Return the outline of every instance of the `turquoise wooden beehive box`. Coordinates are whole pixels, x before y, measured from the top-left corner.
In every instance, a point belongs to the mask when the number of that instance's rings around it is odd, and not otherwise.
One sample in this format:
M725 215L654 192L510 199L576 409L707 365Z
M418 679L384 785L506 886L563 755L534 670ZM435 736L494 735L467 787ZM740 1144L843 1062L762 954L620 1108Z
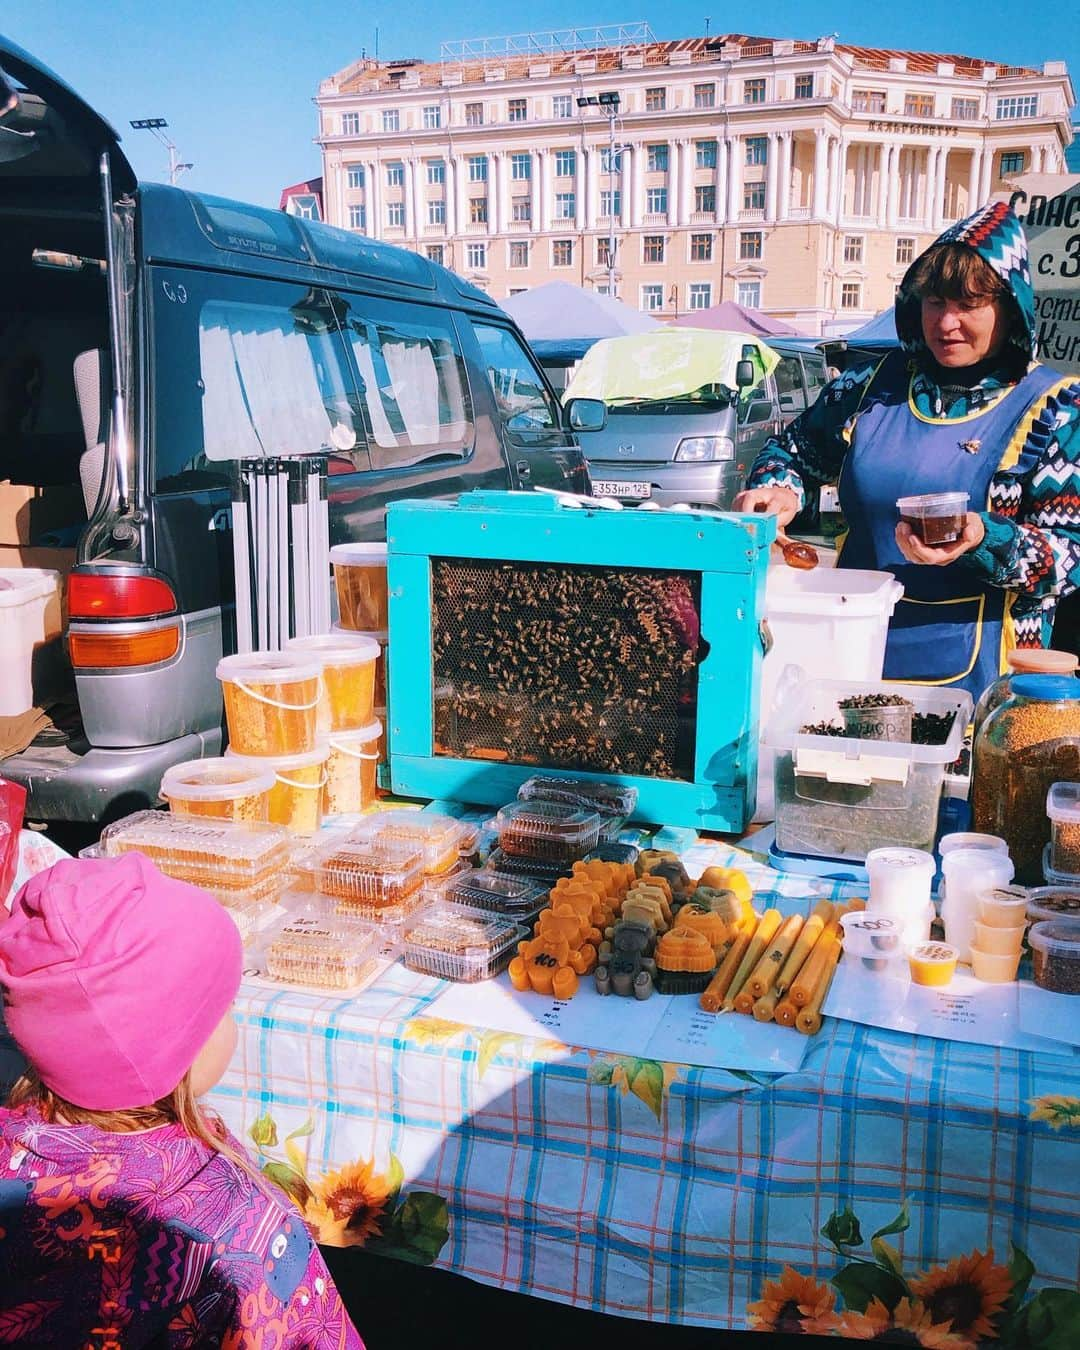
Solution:
M771 518L672 511L610 510L540 493L472 492L451 501L402 501L390 506L387 517L389 608L389 757L392 788L398 794L497 806L512 801L523 780L546 769L636 787L639 820L724 832L742 832L754 811L765 576L775 525Z

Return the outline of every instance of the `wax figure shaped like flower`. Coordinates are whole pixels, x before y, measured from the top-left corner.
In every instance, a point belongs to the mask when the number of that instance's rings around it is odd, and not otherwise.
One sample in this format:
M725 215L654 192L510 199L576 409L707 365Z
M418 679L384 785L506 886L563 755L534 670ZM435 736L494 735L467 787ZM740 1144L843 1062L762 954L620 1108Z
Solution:
M391 1188L386 1177L374 1173L373 1162L348 1164L337 1172L327 1173L315 1188L305 1207L304 1217L317 1241L326 1245L342 1247L363 1245L368 1239L378 1234Z
M839 1321L835 1312L835 1294L829 1287L799 1273L789 1266L785 1266L780 1281L765 1281L760 1301L747 1306L756 1330L780 1332L790 1334L829 1335L838 1329Z
M974 1350L974 1343L966 1337L952 1332L947 1323L935 1323L929 1311L917 1300L901 1299L891 1312L880 1300L873 1298L863 1313L847 1311L840 1320L839 1333L842 1338L885 1344L920 1348L920 1350Z
M945 1267L938 1267L910 1281L910 1288L931 1313L935 1322L948 1322L953 1330L973 1341L997 1335L995 1319L1000 1315L1012 1293L1012 1281L1007 1267L994 1264L992 1248L985 1255L977 1251L952 1261Z

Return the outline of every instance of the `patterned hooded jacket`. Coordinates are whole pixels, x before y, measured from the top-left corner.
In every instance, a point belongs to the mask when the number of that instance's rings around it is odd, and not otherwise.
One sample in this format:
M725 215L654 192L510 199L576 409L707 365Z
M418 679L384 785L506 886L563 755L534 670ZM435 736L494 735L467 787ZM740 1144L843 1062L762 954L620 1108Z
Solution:
M1036 401L1001 452L1001 466L991 482L988 511L981 513L986 534L980 544L958 560L986 583L1017 593L1012 615L1019 646L1049 645L1056 601L1077 588L1080 577L1080 376L1065 376ZM912 377L911 396L918 411L934 418L961 419L1016 382L1034 362L1035 329L1033 296L1026 241L1019 221L1007 203L994 202L943 232L934 244L957 243L973 248L1003 280L1012 299L1008 336L994 369L974 384L943 387L935 382L936 367L923 341L919 298L911 290L912 263L900 287L895 306L895 322L903 353L884 360L905 360ZM793 489L801 504L824 484L837 482L869 384L884 362L874 361L851 367L825 389L815 403L761 450L748 474L747 487L784 486Z

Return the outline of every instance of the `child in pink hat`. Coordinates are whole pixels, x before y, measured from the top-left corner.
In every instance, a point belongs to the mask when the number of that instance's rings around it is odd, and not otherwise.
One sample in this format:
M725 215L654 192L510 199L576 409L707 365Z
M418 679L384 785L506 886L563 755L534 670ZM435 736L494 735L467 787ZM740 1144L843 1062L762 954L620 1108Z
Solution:
M30 1350L90 1345L116 1348L274 1345L282 1350L362 1350L362 1343L297 1210L257 1175L240 1145L195 1100L220 1080L237 1042L231 1007L241 979L241 946L237 929L215 899L195 887L163 876L144 856L131 854L115 859L60 862L26 882L0 925L0 977L7 1027L29 1064L0 1113L0 1336Z

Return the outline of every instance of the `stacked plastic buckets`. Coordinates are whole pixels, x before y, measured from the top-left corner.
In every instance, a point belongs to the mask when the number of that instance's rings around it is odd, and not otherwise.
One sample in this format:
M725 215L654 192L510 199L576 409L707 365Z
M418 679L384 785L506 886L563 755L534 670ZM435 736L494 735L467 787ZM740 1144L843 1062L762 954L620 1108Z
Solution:
M380 654L375 671L374 716L381 724L380 731L384 732L387 717L389 668L388 661L389 628L388 624L387 553L385 542L364 542L335 545L330 549L340 621L333 626L335 635L358 635L377 642ZM385 761L385 735L381 733L379 741L379 762Z

